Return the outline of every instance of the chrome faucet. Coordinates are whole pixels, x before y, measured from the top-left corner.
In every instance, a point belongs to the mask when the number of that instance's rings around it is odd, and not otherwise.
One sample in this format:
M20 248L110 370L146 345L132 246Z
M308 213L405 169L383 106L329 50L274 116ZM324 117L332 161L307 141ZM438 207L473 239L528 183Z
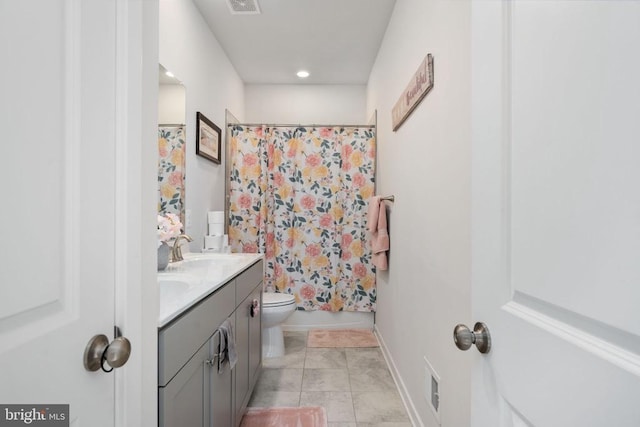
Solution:
M179 243L182 238L188 242L192 242L193 240L191 237L185 234L182 234L177 237L174 242L171 253L171 262L176 262L184 260L181 249L181 245Z

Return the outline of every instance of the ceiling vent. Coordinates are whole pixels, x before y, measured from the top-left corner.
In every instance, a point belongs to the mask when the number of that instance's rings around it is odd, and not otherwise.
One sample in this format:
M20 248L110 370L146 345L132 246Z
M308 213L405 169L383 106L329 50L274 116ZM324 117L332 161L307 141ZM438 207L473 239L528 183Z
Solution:
M227 0L227 4L232 15L233 14L238 14L249 15L260 14L261 12L259 7L258 0Z

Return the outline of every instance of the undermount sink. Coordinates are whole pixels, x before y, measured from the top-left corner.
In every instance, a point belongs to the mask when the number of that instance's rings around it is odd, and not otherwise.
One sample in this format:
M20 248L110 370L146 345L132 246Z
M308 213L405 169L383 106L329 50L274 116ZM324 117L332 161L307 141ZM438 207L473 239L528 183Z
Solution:
M253 264L263 256L256 254L185 253L182 261L170 263L166 270L158 272L157 279L159 294L159 326L164 326L174 319L186 309L217 290L221 286Z
M185 255L185 261L202 260L209 260L221 262L244 262L247 260L254 258L256 254L250 253L190 253Z
M226 254L212 253L210 254L185 254L184 260L169 264L168 271L190 273L196 275L204 275L209 277L213 276L224 275L231 269L234 269L241 265L245 264L251 259L255 258L255 254Z
M196 268L199 267L219 267L234 264L242 263L244 261L238 257L231 258L223 257L218 258L208 257L200 257L186 258L181 262L183 266L187 266Z
M160 298L169 298L180 295L188 291L193 285L193 279L184 277L183 275L163 274L158 276L158 282L160 294Z
M184 291L188 289L190 285L186 282L175 280L165 280L160 282L160 286L161 292L167 293Z

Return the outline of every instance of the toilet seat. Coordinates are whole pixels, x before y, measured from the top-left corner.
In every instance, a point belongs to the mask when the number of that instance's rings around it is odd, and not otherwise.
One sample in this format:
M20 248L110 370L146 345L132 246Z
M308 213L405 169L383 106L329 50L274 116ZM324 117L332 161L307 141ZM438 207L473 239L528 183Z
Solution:
M295 299L294 295L282 293L266 292L263 295L263 307L278 307L290 305L295 304Z

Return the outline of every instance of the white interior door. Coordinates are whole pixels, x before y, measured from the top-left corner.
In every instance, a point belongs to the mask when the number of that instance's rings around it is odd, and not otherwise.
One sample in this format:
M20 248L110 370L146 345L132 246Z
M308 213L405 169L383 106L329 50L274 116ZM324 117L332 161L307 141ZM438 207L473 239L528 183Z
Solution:
M2 235L0 279L0 404L33 404L70 404L71 425L114 426L114 373L87 372L83 366L83 352L88 341L94 334L104 334L113 339L114 312L115 196L115 75L116 11L114 1L46 0L17 1L0 0L1 110L2 124Z
M474 426L640 426L640 189L640 2L618 1L505 1L472 3L473 62L473 318L488 324L494 344L488 356L473 351L475 366L472 390L472 421Z

